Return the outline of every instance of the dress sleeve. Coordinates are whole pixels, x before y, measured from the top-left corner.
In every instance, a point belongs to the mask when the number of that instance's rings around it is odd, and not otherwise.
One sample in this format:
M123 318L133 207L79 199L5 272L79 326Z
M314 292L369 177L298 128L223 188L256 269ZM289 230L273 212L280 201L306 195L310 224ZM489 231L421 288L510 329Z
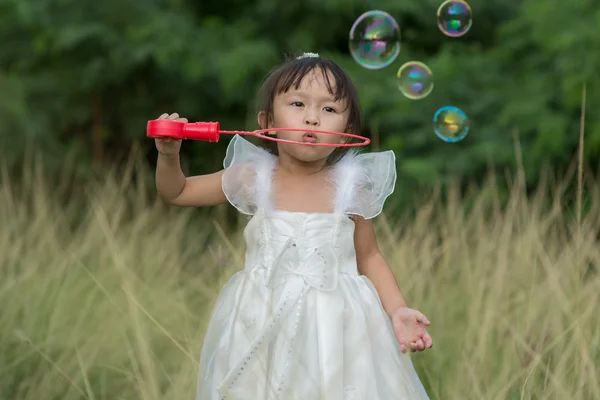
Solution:
M260 200L258 172L260 168L265 162L272 161L274 156L266 150L259 147L244 139L240 135L235 135L231 140L227 148L226 154L223 165L225 170L222 176L222 189L228 201L240 212L247 215L254 215L259 207Z
M368 153L348 156L347 160L339 168L337 174L337 180L339 195L338 204L347 214L358 215L366 219L373 219L381 213L386 199L394 192L397 175L394 152L390 151Z

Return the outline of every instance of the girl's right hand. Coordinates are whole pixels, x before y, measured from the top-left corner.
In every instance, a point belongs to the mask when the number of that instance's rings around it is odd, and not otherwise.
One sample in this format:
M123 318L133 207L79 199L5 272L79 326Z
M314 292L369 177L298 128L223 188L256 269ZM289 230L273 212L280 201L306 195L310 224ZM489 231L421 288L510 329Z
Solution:
M155 142L157 149L159 153L167 156L179 154L181 146L181 139L155 138ZM182 122L188 122L187 118L180 118L178 113L174 113L170 115L168 113L164 113L157 119L162 120L160 119L172 120Z

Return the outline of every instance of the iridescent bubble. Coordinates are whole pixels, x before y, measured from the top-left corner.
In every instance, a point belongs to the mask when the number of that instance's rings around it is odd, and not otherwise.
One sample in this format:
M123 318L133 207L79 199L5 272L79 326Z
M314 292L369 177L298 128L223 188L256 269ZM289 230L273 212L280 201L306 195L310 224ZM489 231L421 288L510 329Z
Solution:
M428 66L423 63L415 61L410 61L401 66L397 73L397 82L400 92L406 97L413 100L423 99L430 94L433 89L434 85L432 72Z
M368 69L373 70L384 68L393 63L399 54L400 50L400 31L399 26L395 20L387 12L376 10L363 13L354 23L350 31L349 38L349 45L350 51L353 57L358 64Z
M470 122L466 114L458 108L453 106L446 106L437 110L433 118L434 128L435 134L442 140L446 142L453 143L460 141L466 137L469 132Z
M451 37L460 37L468 32L472 25L472 15L470 6L465 0L447 0L441 4L437 11L437 24L442 33Z

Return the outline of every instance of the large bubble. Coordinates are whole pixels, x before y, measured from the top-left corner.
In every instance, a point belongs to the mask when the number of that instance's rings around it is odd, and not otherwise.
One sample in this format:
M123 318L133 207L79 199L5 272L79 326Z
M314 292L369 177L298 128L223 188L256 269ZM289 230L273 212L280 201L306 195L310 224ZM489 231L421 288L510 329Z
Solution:
M465 0L447 0L441 4L437 11L437 24L442 33L450 37L460 37L468 32L472 25L472 15L470 6Z
M400 52L400 31L399 26L395 20L387 12L376 10L363 13L355 22L350 30L349 39L350 52L357 63L365 68L373 70L387 67L394 62Z
M401 66L397 73L397 82L400 92L406 97L413 100L423 99L430 94L433 89L434 85L432 72L428 66L423 63L415 61L410 61Z
M433 117L434 131L437 136L442 140L446 142L453 143L460 141L468 135L470 126L470 122L466 114L459 108L452 106L446 106L437 110Z

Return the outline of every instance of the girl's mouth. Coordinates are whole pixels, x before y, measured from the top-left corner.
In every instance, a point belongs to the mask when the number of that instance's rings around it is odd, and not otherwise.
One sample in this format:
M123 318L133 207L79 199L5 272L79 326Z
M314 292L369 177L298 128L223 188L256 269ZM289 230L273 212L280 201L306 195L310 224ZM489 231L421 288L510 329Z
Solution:
M306 143L315 143L317 142L317 138L315 134L311 133L304 133L303 138L302 136L302 141Z

